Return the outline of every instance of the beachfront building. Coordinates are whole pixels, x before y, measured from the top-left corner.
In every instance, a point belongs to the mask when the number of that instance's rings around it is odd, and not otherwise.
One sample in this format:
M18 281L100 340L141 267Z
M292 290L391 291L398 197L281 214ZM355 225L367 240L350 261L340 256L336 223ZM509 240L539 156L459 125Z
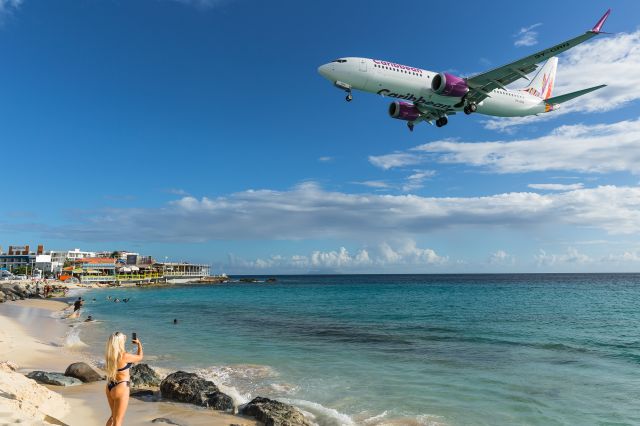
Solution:
M0 255L0 270L4 270L12 272L19 268L26 267L31 270L35 267L36 255L32 253L30 254L12 254L4 253Z
M61 271L63 267L63 263L59 262L53 262L50 254L42 254L40 255L36 255L35 262L35 269L41 271L46 276L57 273Z
M76 247L75 249L66 251L52 250L47 253L51 256L51 261L56 262L63 265L65 261L69 261L73 262L79 259L90 258L96 257L96 253L88 251L82 251Z
M90 257L86 258L76 259L74 263L74 271L78 276L81 283L111 283L116 281L116 264L113 258L104 258Z
M25 245L21 246L9 246L7 252L5 253L0 250L0 270L12 272L19 268L26 267L27 270L32 272L34 270L37 256L43 254L44 248L42 245L38 245L37 252L30 252L30 245Z
M166 281L170 283L184 283L193 281L210 276L210 265L200 264L169 262L165 262L163 263L156 263L154 266L158 269L162 270Z

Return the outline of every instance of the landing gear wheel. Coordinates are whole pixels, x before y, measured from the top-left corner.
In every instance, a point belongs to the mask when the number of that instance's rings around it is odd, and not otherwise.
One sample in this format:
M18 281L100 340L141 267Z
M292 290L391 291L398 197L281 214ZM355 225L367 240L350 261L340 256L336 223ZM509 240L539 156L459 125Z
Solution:
M351 102L353 99L352 93L350 91L346 96L346 98L345 98L347 102Z
M446 116L443 116L436 120L436 127L440 127L445 126L448 122L448 120Z
M466 105L463 110L465 114L469 115L477 111L477 104L473 103L469 103L471 104Z
M408 122L407 125L410 132L413 132L414 128L414 124L410 122Z

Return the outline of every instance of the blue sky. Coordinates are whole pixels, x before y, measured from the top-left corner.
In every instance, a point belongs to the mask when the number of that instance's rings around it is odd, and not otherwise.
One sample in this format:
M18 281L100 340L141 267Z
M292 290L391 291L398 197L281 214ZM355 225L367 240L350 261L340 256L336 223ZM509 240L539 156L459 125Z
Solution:
M517 1L471 2L453 12L447 4L412 2L397 6L383 1L320 2L225 0L57 0L0 0L0 110L3 189L0 204L0 246L44 243L47 249L129 249L164 258L212 263L215 272L240 273L375 272L468 272L637 271L640 266L640 106L640 5L634 1L558 2L545 10L524 9ZM610 86L543 116L525 120L456 115L446 127L419 126L410 134L402 122L387 117L388 100L358 92L351 103L316 72L318 65L340 56L376 57L431 70L470 75L508 62L589 29L609 6L614 10L604 28L615 35L602 36L560 57L555 94L605 83Z

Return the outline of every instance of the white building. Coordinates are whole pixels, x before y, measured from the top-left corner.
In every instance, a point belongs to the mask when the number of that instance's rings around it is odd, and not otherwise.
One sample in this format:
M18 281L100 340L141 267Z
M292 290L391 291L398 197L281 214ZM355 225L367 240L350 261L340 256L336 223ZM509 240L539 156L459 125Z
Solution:
M51 262L56 262L62 264L67 260L72 261L83 258L87 258L96 257L96 253L94 252L82 251L76 247L74 250L64 251L50 251L49 254L51 257Z
M50 254L42 255L37 255L35 259L35 268L39 270L45 274L56 273L62 271L63 266L63 262L52 261L52 257Z

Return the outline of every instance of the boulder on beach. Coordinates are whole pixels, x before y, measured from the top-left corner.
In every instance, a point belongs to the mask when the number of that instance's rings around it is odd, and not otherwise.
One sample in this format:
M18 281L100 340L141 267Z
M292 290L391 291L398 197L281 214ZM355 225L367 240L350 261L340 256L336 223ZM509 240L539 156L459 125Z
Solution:
M68 366L64 374L66 376L73 377L78 379L85 383L99 381L104 379L104 376L99 373L95 370L89 365L83 362L78 362L72 364Z
M291 405L274 400L262 397L257 397L240 408L240 414L253 417L262 422L266 426L311 426L311 424L304 416L301 411Z
M220 392L219 388L212 382L201 378L193 373L179 371L171 374L164 379L160 385L161 397L176 401L189 403L218 410L231 411L234 407L232 398L230 396Z
M29 373L28 372L27 377L36 381L40 383L59 386L72 386L79 385L83 383L82 381L74 377L66 376L61 373L50 372L40 371L33 371Z
M131 387L135 388L144 387L157 387L161 384L161 379L159 375L150 367L146 363L142 363L133 366L130 371Z

